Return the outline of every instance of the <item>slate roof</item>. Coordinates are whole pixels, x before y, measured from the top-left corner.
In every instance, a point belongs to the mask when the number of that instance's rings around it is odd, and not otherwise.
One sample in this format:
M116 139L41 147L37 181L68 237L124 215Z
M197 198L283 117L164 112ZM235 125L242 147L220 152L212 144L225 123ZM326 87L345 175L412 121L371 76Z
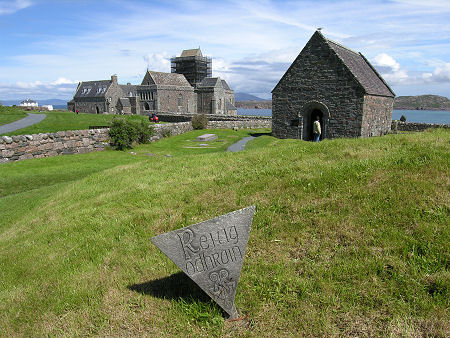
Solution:
M394 97L395 95L391 88L386 83L364 56L360 53L355 52L331 40L325 39L331 48L343 62L361 85L362 85L366 92L368 94Z
M193 49L183 50L180 57L192 57L197 56L201 57L203 56L201 51L200 48L196 48L198 49Z
M334 52L347 68L354 77L357 82L361 85L367 94L382 96L393 97L396 95L393 91L376 70L362 54L351 50L331 40L325 38L320 31L316 31L309 41L311 41L315 36L319 38ZM300 54L287 70L272 91L273 93L283 81L293 66L298 60L302 53Z
M38 103L36 101L29 99L27 99L23 101L22 100L21 104L30 103L30 104L33 103Z
M137 86L135 85L119 85L123 92L126 97L130 97L129 93L131 92L132 95L130 96L137 96Z
M129 98L120 98L119 100L123 108L124 107L131 107L131 104Z
M96 97L104 97L106 92L110 86L112 81L108 80L100 80L98 81L91 81L81 82L81 83L75 94L74 98Z
M171 73L160 72L148 71L149 74L153 80L156 85L169 86L185 86L192 87L183 74Z
M230 88L225 80L221 80L222 84L222 86L225 88L223 89L230 90L232 89Z
M221 79L217 77L211 78L206 77L197 85L200 87L218 87L220 83L221 86L220 80Z
M233 104L228 101L226 101L226 110L237 110L237 109Z

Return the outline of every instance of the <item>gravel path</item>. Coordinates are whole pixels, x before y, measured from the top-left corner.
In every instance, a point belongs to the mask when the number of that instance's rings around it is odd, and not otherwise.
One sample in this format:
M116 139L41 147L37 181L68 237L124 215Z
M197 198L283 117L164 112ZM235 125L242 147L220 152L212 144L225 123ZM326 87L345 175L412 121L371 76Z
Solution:
M244 150L247 142L255 138L254 136L248 136L235 143L228 147L227 151L230 152L238 152Z
M0 126L0 135L6 133L10 132L30 126L39 122L46 118L46 114L28 114L28 116L17 121L7 124Z

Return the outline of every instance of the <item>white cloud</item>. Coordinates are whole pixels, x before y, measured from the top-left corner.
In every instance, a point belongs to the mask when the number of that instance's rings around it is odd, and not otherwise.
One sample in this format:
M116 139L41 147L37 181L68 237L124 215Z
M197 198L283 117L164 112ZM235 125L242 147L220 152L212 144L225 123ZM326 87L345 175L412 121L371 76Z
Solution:
M376 55L374 59L373 60L374 65L377 66L384 67L388 67L392 69L395 72L400 70L400 64L392 58L392 57L385 53L381 53L381 54Z
M430 79L436 82L450 82L450 63L444 63L440 66L436 67Z
M72 84L76 84L80 81L74 81L67 79L63 77L59 77L58 79L52 82L50 82L51 85L55 85Z
M144 56L143 58L146 62L147 63L147 67L149 70L156 71L166 72L170 71L170 63L169 58L167 52L164 52L160 53L150 53Z
M12 14L20 10L28 7L32 5L31 1L25 0L17 0L13 1L0 1L0 15L5 15Z
M0 98L7 100L22 99L26 97L32 97L36 99L46 99L53 98L66 99L73 96L77 85L78 81L72 81L61 77L54 81L46 82L37 81L27 82L5 83L0 83Z

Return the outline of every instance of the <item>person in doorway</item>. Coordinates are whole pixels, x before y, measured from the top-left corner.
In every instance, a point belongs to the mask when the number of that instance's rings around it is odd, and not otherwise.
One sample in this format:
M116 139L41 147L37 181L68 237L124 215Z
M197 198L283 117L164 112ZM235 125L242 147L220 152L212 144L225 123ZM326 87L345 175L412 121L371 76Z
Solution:
M321 134L321 128L319 120L319 117L316 117L314 122L313 125L313 141L315 142L319 142Z

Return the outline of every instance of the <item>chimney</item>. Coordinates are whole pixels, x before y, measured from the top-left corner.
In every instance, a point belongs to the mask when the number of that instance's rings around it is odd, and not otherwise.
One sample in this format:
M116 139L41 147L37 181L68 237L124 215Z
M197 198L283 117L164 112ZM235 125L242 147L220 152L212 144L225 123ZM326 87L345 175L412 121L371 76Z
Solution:
M117 75L115 74L111 76L111 82L117 84L118 83L117 79Z

